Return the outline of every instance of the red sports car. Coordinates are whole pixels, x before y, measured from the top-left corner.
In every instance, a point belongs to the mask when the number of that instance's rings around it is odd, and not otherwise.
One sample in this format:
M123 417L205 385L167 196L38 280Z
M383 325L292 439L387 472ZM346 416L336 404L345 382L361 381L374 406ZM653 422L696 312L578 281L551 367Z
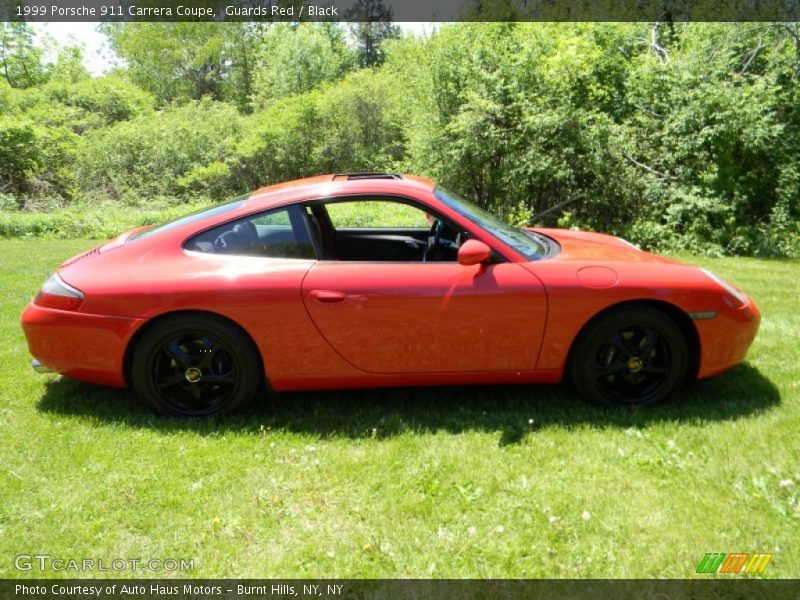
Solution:
M405 175L363 173L321 176L272 186L158 227L137 229L63 263L23 312L22 322L36 371L54 371L81 381L120 387L131 385L143 401L162 414L201 417L236 410L252 399L266 380L275 391L412 385L573 382L584 398L607 405L648 405L668 397L683 381L715 375L741 362L759 327L760 311L744 293L709 272L642 251L614 236L566 230L513 228L461 197L427 180Z

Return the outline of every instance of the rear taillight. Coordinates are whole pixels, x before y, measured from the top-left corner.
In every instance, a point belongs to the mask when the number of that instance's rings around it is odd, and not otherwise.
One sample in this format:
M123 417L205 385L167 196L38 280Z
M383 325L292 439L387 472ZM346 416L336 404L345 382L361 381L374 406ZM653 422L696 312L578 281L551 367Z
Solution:
M53 274L42 286L34 301L38 306L63 310L76 310L80 305L85 295L79 290L65 283L57 274Z

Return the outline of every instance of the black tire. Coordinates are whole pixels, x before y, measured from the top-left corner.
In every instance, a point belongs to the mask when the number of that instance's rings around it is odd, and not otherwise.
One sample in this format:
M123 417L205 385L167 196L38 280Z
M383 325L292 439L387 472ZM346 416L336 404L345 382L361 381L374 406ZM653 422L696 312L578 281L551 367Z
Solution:
M146 332L135 349L131 367L131 378L134 389L141 400L158 414L180 417L205 417L230 413L245 406L255 395L263 379L263 372L257 350L249 338L237 327L221 319L204 315L176 315L159 322Z
M647 406L663 401L675 392L685 379L688 367L688 349L686 340L676 323L661 311L648 307L632 307L614 311L591 322L578 338L572 350L568 366L569 376L581 395L588 401L604 406L617 407Z

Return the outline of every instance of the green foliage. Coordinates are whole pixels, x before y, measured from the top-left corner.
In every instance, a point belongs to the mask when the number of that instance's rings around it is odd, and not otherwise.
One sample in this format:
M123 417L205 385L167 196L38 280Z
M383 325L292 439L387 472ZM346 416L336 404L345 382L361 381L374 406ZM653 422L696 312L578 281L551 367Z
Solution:
M384 61L386 56L383 44L386 40L400 37L400 28L392 23L393 17L392 10L384 4L382 0L356 0L347 13L347 17L351 22L350 31L356 43L356 55L359 66L364 67L373 67L380 66Z
M88 78L73 82L55 79L43 87L44 94L49 102L56 102L68 107L79 109L82 114L71 115L73 120L95 115L98 119L94 125L98 127L109 125L151 112L155 102L152 96L138 87L115 76L103 76L94 78Z
M35 143L36 135L34 127L29 123L24 123L4 117L0 121L0 191L22 194L27 192L29 177L38 167L40 157L38 148Z
M1 22L0 27L0 74L10 86L18 88L25 88L33 86L45 81L48 75L48 68L42 61L43 50L34 44L34 36L33 29L25 22Z
M348 172L394 170L394 165L404 157L404 138L401 108L398 102L397 87L390 78L364 71L359 71L346 78L341 82L324 90L318 105L319 117L319 128L314 140L314 151L312 156L318 172Z
M86 156L79 168L82 178L93 182L91 193L118 199L136 196L175 195L182 191L180 180L198 165L208 164L227 155L241 131L241 118L234 107L223 103L204 101L190 102L182 106L172 106L162 111L147 114L86 135Z
M207 96L215 100L231 100L243 106L250 92L253 35L256 29L245 23L226 23L224 27L217 23L200 22L124 23L105 23L101 26L115 52L127 62L126 73L134 83L153 94L161 107L173 101L198 100Z
M173 199L158 199L142 205L126 205L106 200L99 202L80 202L58 210L46 212L21 212L13 210L14 206L0 194L0 238L21 238L40 237L60 239L85 238L109 239L135 227L166 222L210 203L200 200L192 204L178 203Z
M0 78L1 192L14 193L15 203L28 209L72 203L76 198L142 199L155 195L224 198L279 181L327 172L390 170L423 174L473 199L516 224L564 225L612 232L654 250L692 249L714 255L794 256L798 254L800 210L800 57L797 53L800 25L789 23L768 24L520 23L446 24L429 36L396 38L397 30L376 31L359 26L349 32L334 23L273 24L141 23L104 25L112 46L128 64L113 76L87 77L77 49L61 48L55 65L43 65L26 27L4 28L11 78ZM353 8L368 14L386 9L378 0L362 0ZM36 76L22 82L23 66Z
M296 25L274 24L266 28L257 51L252 100L256 106L262 108L269 106L270 102L277 98L305 93L338 78L352 66L353 58L346 45L341 28L329 23L304 23Z
M188 173L179 182L187 191L221 199L232 191L243 192L281 181L327 172L371 171L392 170L404 155L402 117L391 78L377 77L368 72L357 72L322 90L276 99L268 108L249 117L241 141L223 159L199 166Z

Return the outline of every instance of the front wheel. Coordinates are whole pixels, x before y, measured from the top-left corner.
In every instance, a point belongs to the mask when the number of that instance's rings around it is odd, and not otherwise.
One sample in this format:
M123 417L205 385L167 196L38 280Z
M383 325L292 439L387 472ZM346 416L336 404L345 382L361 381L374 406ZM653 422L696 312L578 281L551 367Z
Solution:
M159 414L181 417L204 417L231 412L244 406L254 397L262 377L257 351L248 337L234 325L220 319L204 315L176 316L162 321L146 333L135 350L131 371L132 384L139 398Z
M598 404L615 407L647 406L668 398L684 381L688 366L688 350L686 340L675 322L659 310L648 307L634 307L613 312L590 324L577 340L571 354L568 369L573 383L584 398Z

